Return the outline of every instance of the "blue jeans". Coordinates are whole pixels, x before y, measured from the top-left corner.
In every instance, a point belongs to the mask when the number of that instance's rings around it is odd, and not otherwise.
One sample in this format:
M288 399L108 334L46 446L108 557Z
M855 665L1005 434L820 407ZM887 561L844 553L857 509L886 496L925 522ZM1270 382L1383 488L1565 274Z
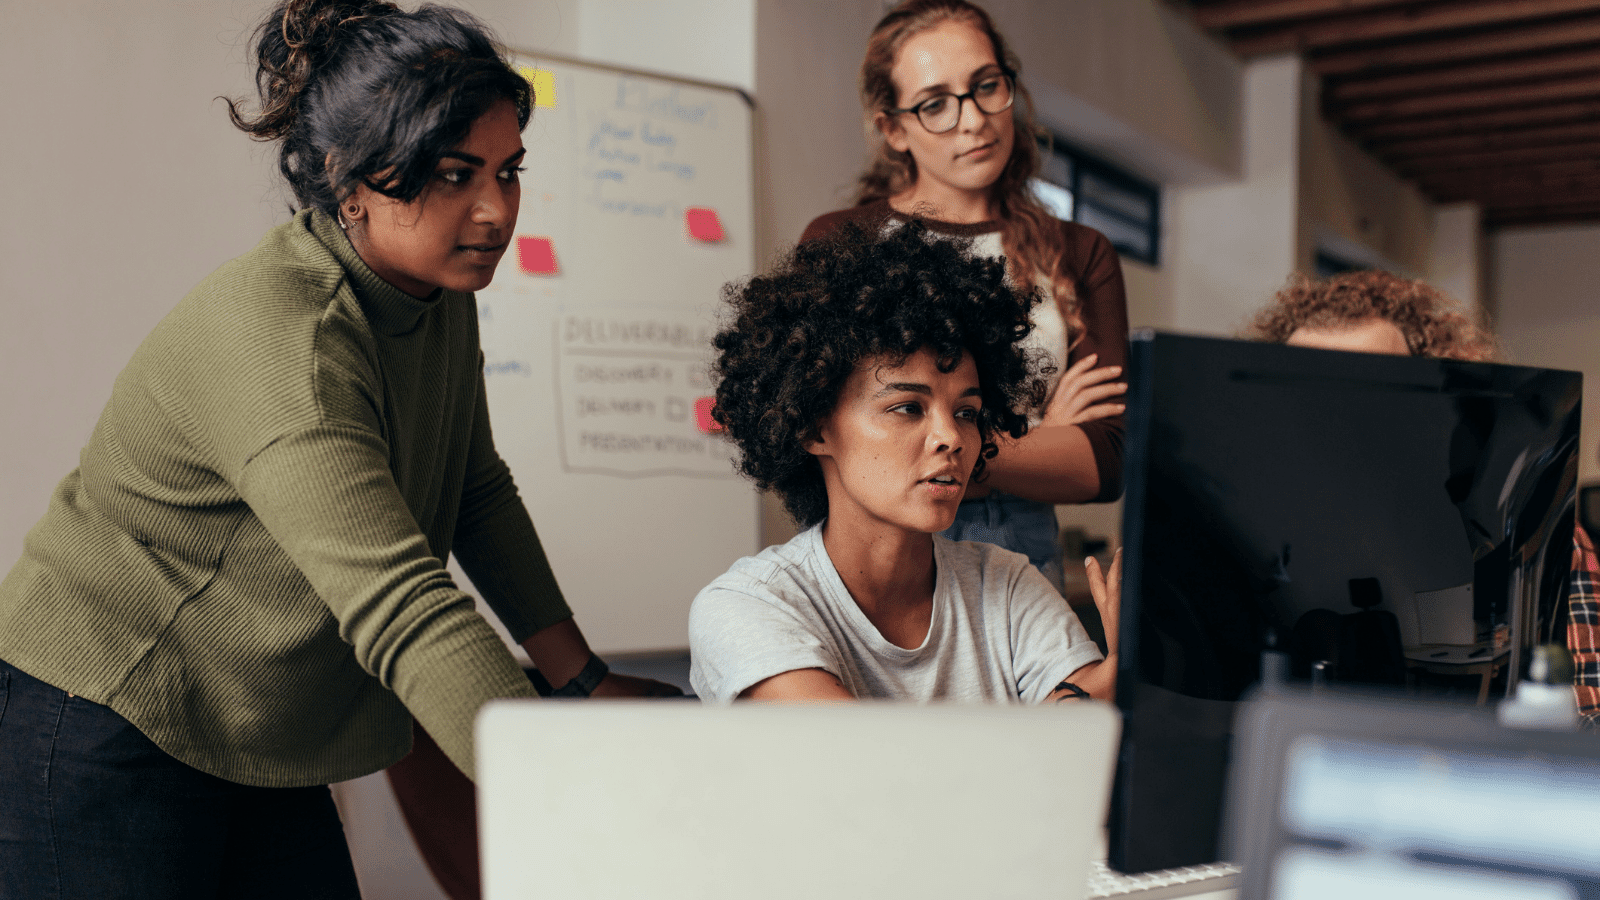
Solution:
M1025 555L1059 591L1063 589L1063 571L1054 506L995 491L983 498L962 500L954 525L940 533L951 540L986 542Z
M76 900L82 898L360 898L339 817L327 787L265 788L236 784L196 770L169 756L114 711L49 686L0 660L0 900Z

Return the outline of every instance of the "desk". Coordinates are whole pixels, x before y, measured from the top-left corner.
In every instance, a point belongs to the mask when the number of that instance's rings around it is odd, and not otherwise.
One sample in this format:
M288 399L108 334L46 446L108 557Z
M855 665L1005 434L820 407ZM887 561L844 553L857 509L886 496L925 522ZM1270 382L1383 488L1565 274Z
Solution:
M1408 672L1419 670L1435 674L1462 676L1480 675L1480 687L1477 701L1480 706L1486 704L1490 682L1508 662L1510 650L1509 646L1495 652L1489 650L1487 646L1479 648L1469 648L1458 645L1428 644L1404 650Z

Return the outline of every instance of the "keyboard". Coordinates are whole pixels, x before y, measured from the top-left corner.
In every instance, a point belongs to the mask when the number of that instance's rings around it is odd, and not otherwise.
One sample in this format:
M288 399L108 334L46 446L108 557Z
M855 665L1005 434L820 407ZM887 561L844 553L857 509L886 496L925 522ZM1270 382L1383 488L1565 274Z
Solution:
M1103 860L1097 860L1091 864L1085 897L1094 900L1101 898L1131 897L1140 900L1159 900L1234 889L1238 886L1239 866L1227 863L1216 863L1147 872L1129 875L1110 869Z

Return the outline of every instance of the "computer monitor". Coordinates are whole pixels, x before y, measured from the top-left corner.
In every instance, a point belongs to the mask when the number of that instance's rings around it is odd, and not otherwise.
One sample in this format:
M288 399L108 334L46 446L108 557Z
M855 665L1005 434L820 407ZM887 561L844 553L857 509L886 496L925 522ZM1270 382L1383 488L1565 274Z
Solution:
M1128 873L1215 861L1236 701L1260 679L1262 652L1270 648L1290 654L1290 679L1323 674L1330 680L1402 686L1411 667L1440 663L1505 685L1522 666L1526 647L1561 638L1575 491L1582 375L1534 368L1350 353L1140 331L1131 343L1123 539L1125 564L1117 701L1126 719L1111 810L1109 864Z

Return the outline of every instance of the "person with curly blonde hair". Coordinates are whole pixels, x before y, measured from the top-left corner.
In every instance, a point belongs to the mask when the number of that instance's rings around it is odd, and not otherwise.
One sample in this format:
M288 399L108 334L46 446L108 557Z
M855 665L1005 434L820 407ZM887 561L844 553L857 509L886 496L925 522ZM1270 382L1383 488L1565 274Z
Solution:
M1296 273L1275 296L1273 302L1257 314L1243 336L1250 339L1300 346L1473 361L1495 361L1499 354L1493 335L1476 325L1457 302L1427 283L1375 270L1346 272L1317 280Z

